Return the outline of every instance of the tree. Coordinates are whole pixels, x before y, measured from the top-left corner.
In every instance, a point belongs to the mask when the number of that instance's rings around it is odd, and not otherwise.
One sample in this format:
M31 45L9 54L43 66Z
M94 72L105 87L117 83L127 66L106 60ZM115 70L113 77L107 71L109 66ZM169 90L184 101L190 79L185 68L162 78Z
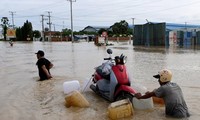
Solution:
M121 20L123 21L117 22L113 25L111 26L113 33L114 34L118 36L120 35L124 35L123 36L128 34L128 24L125 20Z
M21 41L32 40L33 36L32 25L32 23L28 22L28 19L20 29L20 27L16 29L16 34L17 40Z
M40 31L36 30L33 31L33 36L36 38L40 38L41 36L41 35Z
M103 32L108 31L106 29L102 28L100 29L99 29L98 33L100 36Z
M22 32L20 27L16 29L16 39L17 41L21 41L22 39Z
M1 24L3 28L4 41L5 39L6 41L6 36L7 32L9 19L6 17L2 17L1 22L4 24Z
M66 29L68 28L62 30L63 34L63 36L69 36L71 33L71 29Z

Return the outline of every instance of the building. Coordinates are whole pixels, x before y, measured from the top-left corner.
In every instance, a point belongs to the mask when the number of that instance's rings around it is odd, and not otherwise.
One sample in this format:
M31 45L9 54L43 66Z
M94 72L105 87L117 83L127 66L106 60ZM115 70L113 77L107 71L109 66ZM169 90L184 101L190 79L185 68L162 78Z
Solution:
M82 31L89 32L97 32L101 29L106 29L106 30L111 28L107 26L106 26L89 26L85 27Z

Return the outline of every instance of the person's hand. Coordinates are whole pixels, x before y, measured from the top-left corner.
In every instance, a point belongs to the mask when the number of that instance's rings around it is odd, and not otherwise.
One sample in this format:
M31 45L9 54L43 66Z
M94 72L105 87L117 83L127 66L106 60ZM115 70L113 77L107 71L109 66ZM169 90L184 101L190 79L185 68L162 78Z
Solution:
M141 93L137 93L136 92L135 97L138 99L142 96Z
M151 92L148 91L144 94L147 94Z

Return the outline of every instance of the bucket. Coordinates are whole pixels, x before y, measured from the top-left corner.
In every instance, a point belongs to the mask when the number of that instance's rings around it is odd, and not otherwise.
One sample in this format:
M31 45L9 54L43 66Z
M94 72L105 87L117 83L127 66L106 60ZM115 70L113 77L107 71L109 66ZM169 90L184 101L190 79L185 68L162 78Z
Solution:
M108 108L108 114L109 118L114 119L118 119L127 117L132 116L134 111L133 110L132 103L128 100L130 99L123 99L125 100L121 100L116 102L111 103Z
M73 91L75 90L79 90L80 88L80 84L78 80L74 80L72 81L67 81L63 83L64 94L68 94Z
M65 97L65 102L66 100L65 106L68 107L74 106L75 107L89 107L89 103L85 98L79 91L76 90L72 92Z
M153 97L151 98L153 98L153 102L154 104L165 105L163 98Z
M152 98L144 99L138 99L134 97L132 101L133 103L133 107L136 109L142 110L146 110L153 109L153 107L154 107Z

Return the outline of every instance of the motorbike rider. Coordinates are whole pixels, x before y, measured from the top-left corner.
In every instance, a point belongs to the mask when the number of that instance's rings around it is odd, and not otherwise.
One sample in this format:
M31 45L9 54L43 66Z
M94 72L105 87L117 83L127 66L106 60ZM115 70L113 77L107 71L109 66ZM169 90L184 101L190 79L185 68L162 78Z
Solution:
M168 117L169 116L177 118L185 118L190 116L189 112L185 101L183 95L181 88L175 83L171 82L172 75L171 71L167 69L164 69L160 71L159 74L152 76L155 78L157 78L160 85L160 87L156 89L151 92L147 92L145 95L141 95L141 93L137 93L136 92L135 97L139 99L144 99L149 98L153 96L154 96L165 99L164 100L165 106L165 113Z

